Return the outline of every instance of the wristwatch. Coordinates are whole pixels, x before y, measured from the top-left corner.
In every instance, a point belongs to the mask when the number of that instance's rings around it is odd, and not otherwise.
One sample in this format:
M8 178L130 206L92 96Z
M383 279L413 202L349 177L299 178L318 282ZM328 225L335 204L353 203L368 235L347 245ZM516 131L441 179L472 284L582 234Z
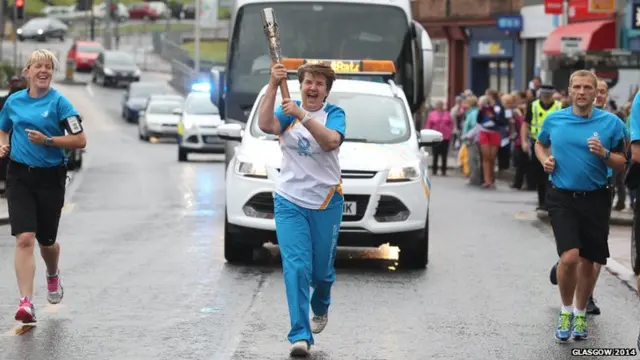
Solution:
M52 146L54 145L53 140L51 137L47 137L49 138L46 138L44 144L47 146Z
M607 149L604 156L604 160L608 160L610 157L611 152L608 150Z
M311 114L309 112L305 112L305 114L302 120L301 119L301 124L304 125L310 120L311 120Z

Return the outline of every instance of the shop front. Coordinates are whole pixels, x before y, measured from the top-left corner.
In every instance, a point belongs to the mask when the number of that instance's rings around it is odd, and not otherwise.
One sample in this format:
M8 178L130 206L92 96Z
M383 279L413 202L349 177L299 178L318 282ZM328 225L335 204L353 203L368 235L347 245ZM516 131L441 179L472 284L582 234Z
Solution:
M546 66L549 71L553 72L553 84L559 88L567 88L569 76L573 71L586 68L588 57L617 48L617 26L615 12L615 4L611 5L609 9L599 9L603 11L595 11L589 8L589 2L577 0L569 0L568 24L556 27L549 35L543 44L543 52L549 60Z
M521 47L515 33L503 31L495 27L485 27L468 28L469 38L469 61L468 82L472 91L476 94L483 94L486 89L493 89L504 92L509 92L522 89L522 85L520 69L521 65Z
M559 25L561 20L559 15L549 14L545 13L545 5L541 4L539 5L524 6L521 10L521 14L523 18L523 28L520 37L522 40L522 50L523 64L521 73L523 81L530 81L535 76L540 76L543 83L551 83L552 73L544 70L542 66L545 59L543 52L543 46L544 42L551 32Z

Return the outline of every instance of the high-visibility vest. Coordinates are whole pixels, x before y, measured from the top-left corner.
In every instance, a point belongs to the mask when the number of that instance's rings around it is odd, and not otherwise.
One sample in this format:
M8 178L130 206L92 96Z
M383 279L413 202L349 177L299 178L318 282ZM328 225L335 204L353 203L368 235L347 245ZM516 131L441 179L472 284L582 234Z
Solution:
M531 108L532 114L532 118L530 128L530 136L532 140L536 140L540 132L545 119L551 112L562 109L562 103L559 101L554 101L554 105L547 110L544 109L541 104L539 99L533 102Z

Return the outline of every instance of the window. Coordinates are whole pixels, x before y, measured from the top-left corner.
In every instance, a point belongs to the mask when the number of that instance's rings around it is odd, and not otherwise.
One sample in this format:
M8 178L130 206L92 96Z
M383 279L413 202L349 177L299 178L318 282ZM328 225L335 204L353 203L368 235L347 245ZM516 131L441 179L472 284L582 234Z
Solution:
M389 144L407 141L411 135L412 121L404 102L397 98L393 97L353 93L335 93L331 92L326 102L339 106L345 111L347 126L347 132L345 141L365 142L370 143ZM251 134L255 137L269 138L273 135L268 135L259 130L257 112L252 120ZM292 98L300 99L299 93L291 93ZM281 97L276 97L276 104L281 103Z
M433 77L433 81L430 98L431 103L433 104L438 101L447 101L448 81L448 41L445 39L433 39L434 56Z

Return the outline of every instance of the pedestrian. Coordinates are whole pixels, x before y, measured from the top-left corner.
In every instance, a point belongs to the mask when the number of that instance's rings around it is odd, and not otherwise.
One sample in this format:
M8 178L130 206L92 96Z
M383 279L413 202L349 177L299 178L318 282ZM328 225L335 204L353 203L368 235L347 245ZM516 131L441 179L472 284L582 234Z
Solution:
M485 103L481 103L477 121L481 127L478 139L480 145L483 177L484 181L482 187L487 189L491 188L495 188L495 165L497 154L502 142L501 131L508 123L505 116L505 110L499 99L499 95L497 91L493 90L487 90L485 95L486 99Z
M524 122L524 114L518 106L514 111L513 122L513 132L512 136L514 143L514 159L515 171L514 180L511 186L514 189L522 189L527 174L529 170L530 158L529 153L525 153L522 148L522 138L521 133L522 125ZM527 183L527 188L532 188L531 184Z
M478 126L477 121L479 110L478 106L479 100L474 96L467 97L468 109L462 131L462 138L467 147L467 158L469 170L469 185L473 185L480 186L482 183L481 161L480 150L477 140L479 132L479 124Z
M532 152L532 148L535 143L546 118L552 113L562 108L561 102L553 100L553 96L555 92L555 87L547 85L542 85L538 91L538 99L531 102L528 106L525 116L525 122L522 126L521 130L522 142L522 150L526 153L531 154L530 171L526 182L530 185L535 184L538 195L538 205L537 210L547 211L545 203L548 178L544 171L542 164Z
M535 154L544 167L545 172L550 174L550 185L546 201L560 259L558 267L558 282L562 305L555 334L557 341L566 342L572 337L576 340L586 339L588 335L586 316L586 306L596 280L594 263L605 264L609 256L608 241L611 200L610 189L607 180L607 168L623 169L626 163L624 125L612 114L594 107L598 79L591 71L579 70L570 75L569 86L573 106L553 112L547 116L535 143Z
M629 188L636 192L640 184L640 92L637 91L632 101L629 123L630 133L630 146L631 160L628 167L626 182ZM639 296L640 294L640 246L635 246L636 254L636 262L632 264L633 270L637 278L637 286ZM634 229L634 234L640 234L640 222L637 217L640 216L640 207L634 207L634 219L633 223ZM637 342L638 347L640 348L640 331Z
M27 86L26 82L26 78L17 76L13 76L9 82L9 92L6 96L0 97L0 111L4 105L9 97L15 93L26 88ZM0 181L5 182L5 187L0 192L2 197L6 197L6 177L7 171L8 159L2 158L0 161Z
M439 165L437 160L441 159L441 174L446 177L447 167L447 160L451 141L454 129L454 121L449 111L444 110L444 103L441 101L437 101L434 110L429 112L425 126L425 129L432 129L441 132L443 135L443 140L438 145L434 145L432 149L433 157L432 169L433 175L437 175ZM456 105L461 108L461 104Z
M345 112L339 107L325 102L335 80L335 73L330 67L322 64L305 64L298 69L298 79L301 85L302 102L284 98L274 113L274 104L279 84L288 77L283 65L277 64L272 67L270 82L259 111L259 126L263 132L280 135L283 157L274 197L276 232L281 254L291 328L287 339L292 343L291 356L307 356L314 341L313 334L321 333L327 324L331 288L335 278L334 262L343 209L339 148L345 136ZM313 311L313 318L309 321L309 304ZM309 286L314 286L313 294L309 297Z
M9 156L7 179L7 200L12 235L16 237L15 266L21 299L15 316L16 320L28 323L37 321L33 304L35 264L34 257L34 246L37 239L47 271L47 301L55 305L62 300L64 293L58 265L61 246L56 242L61 212L64 202L66 179L66 161L64 149L85 148L86 140L79 114L67 98L51 87L52 76L59 64L53 53L47 50L36 50L28 57L24 71L29 88L17 92L8 98L0 114L0 157ZM11 140L7 136L11 130Z

